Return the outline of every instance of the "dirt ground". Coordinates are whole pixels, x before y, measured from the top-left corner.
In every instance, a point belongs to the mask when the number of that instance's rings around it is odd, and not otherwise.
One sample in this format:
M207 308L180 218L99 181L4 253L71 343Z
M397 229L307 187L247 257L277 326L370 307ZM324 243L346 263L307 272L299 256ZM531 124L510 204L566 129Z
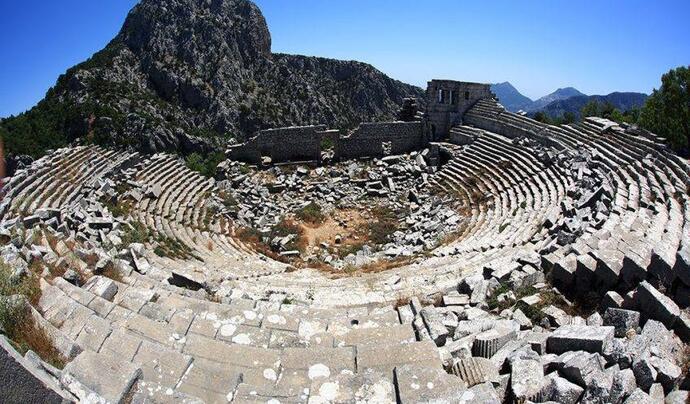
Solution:
M304 236L309 247L317 246L323 242L327 243L331 246L336 246L335 239L338 234L342 237L341 246L358 244L366 241L367 234L366 230L369 216L357 210L344 210L340 211L336 211L327 217L326 221L318 225L301 224L304 230Z

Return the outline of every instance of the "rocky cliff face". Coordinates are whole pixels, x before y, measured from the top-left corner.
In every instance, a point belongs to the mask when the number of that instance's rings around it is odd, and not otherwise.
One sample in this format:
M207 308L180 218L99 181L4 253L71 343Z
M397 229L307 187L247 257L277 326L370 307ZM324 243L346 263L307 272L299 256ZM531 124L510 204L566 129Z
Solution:
M358 122L393 119L405 96L424 97L421 89L393 80L369 65L357 62L271 53L271 38L266 22L258 8L248 0L142 0L129 14L120 32L107 47L87 61L68 70L35 108L28 112L0 123L0 130L11 153L41 155L46 148L56 147L80 137L87 137L98 143L131 145L145 151L177 150L182 152L220 150L229 137L241 138L268 127L323 123L333 127L354 127Z

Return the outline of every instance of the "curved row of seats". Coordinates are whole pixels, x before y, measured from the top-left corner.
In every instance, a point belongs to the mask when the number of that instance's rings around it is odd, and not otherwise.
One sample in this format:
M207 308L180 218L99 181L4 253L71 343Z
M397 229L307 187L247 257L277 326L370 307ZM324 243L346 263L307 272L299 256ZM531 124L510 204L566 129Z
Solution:
M156 155L143 163L134 180L145 189L160 188L160 195L156 198L142 198L134 207L135 218L160 234L184 244L191 250L188 261L157 256L153 253L150 257L155 266L165 270L161 277L166 278L165 273L174 272L204 285L216 285L227 279L250 278L286 271L287 265L269 260L253 251L231 236L226 221L223 225L208 207L209 198L215 186L213 179L208 179L189 169L177 158L167 155Z
M630 287L645 279L655 279L670 288L679 276L677 272L688 269L676 265L676 254L688 241L687 207L688 201L686 186L689 172L687 164L665 150L665 146L631 134L621 127L612 122L600 119L590 118L579 124L563 126L561 132L564 137L597 151L596 157L608 175L614 208L612 213L600 229L589 229L572 249L566 247L555 253L558 275L565 280L577 281L575 274L589 284L594 280L607 287L622 281ZM595 261L577 266L578 261L573 261L569 254L592 256ZM580 261L589 261L581 257Z
M689 283L687 253L690 240L688 217L688 187L690 183L690 169L687 162L669 150L662 140L647 132L600 118L588 118L576 124L556 126L549 126L525 117L505 111L501 105L489 100L482 100L467 113L465 122L477 127L499 132L509 137L525 137L563 149L584 149L594 153L594 157L604 178L604 193L611 197L611 212L603 223L588 228L575 244L562 247L548 256L546 264L549 269L553 268L557 281L566 285L581 283L583 289L598 284L608 288L621 282L631 288L643 279L653 279L671 289L679 278Z
M81 190L95 183L98 179L129 161L137 158L138 153L128 153L102 149L96 146L80 146L82 147L60 149L53 153L40 159L26 170L19 171L4 188L3 203L0 209L0 219L9 216L30 216L40 209L55 209L68 206L78 201Z

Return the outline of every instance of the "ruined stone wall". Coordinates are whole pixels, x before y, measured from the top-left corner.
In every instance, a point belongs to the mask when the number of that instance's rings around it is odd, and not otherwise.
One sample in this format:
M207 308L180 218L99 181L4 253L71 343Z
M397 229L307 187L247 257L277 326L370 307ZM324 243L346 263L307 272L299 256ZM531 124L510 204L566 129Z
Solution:
M431 135L431 140L439 140L444 138L449 134L450 128L455 125L463 123L463 118L466 112L478 101L482 99L490 99L494 97L488 84L453 81L451 80L433 80L428 83L426 98L427 96L427 107L426 114Z
M326 130L326 125L316 125L312 126L279 128L264 130L243 144L231 147L228 151L227 157L234 160L245 161L256 164L260 163L262 157L270 157L273 163L292 161L320 161L321 149L321 137L318 133Z
M406 153L423 148L427 143L422 122L385 122L383 123L364 123L348 135L340 138L337 147L337 156L343 160L364 157L378 157L386 155L394 155Z

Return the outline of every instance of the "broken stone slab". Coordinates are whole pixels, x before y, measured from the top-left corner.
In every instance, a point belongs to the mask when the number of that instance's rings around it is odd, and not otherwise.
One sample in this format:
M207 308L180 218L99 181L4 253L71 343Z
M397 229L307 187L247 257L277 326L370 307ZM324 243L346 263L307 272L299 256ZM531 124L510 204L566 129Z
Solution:
M636 388L624 402L626 404L656 404L649 395L639 388Z
M577 268L577 254L571 253L555 262L553 266L551 274L554 281L559 287L567 287L573 283L575 279L575 275Z
M537 354L542 355L546 354L546 349L547 341L549 337L549 333L543 332L539 332L529 331L525 337L525 340L529 345L532 351L536 352Z
M614 337L615 327L607 326L566 325L558 328L549 336L547 343L547 352L559 354L570 351L585 351L595 353L602 353L608 344Z
M484 275L487 279L491 277L494 277L500 282L507 280L512 272L519 270L522 265L515 261L512 261L508 264L491 264L483 268Z
M650 387L649 391L649 395L652 401L656 403L659 403L664 402L664 392L663 388L660 383L655 383Z
M595 273L600 280L605 284L609 286L612 286L617 284L619 280L623 266L624 254L617 250L611 249L601 249L596 251L597 259L596 257L597 263Z
M146 274L151 267L147 259L142 256L144 255L138 255L134 249L130 249L130 252L133 266L136 271L142 274Z
M521 298L519 301L522 304L524 304L528 306L534 306L539 304L542 300L539 294L540 293L535 293L535 294Z
M588 317L587 317L586 321L586 325L591 326L600 326L604 325L603 320L601 316L598 312L595 312Z
M665 404L687 404L690 400L690 391L677 390L668 394L665 399Z
M462 396L462 400L458 403L473 403L494 404L498 404L503 403L499 395L492 383L487 382L473 386Z
M512 319L519 324L521 330L525 330L530 329L533 327L532 321L523 313L523 311L518 308L516 308L514 312L512 314Z
M570 381L582 387L586 387L592 376L604 370L605 361L599 354L591 354L581 351L573 351L562 355L559 359L562 363L560 370L561 374Z
M476 274L464 278L460 284L458 291L461 293L465 293L471 295L473 290L479 286L484 280L483 274Z
M657 372L657 375L655 380L663 386L664 391L668 393L678 386L682 373L682 369L674 363L669 360L653 356L648 360Z
M644 281L638 285L636 296L639 306L649 318L657 320L664 324L667 328L671 329L680 314L680 310L673 300L663 294L646 281Z
M613 378L611 372L599 371L591 375L589 379L583 396L581 402L586 404L595 403L609 402L610 393L612 388Z
M624 301L623 297L615 291L608 291L604 296L600 304L601 309L605 310L609 308L622 308Z
M36 215L30 215L32 216L27 216L23 218L22 223L24 227L28 229L41 222L41 220L40 216Z
M97 402L122 403L134 384L141 376L142 372L140 368L131 363L116 358L107 354L99 354L89 351L85 351L80 354L64 368L60 381L71 392L83 402Z
M639 329L640 316L639 312L629 310L612 308L608 308L604 314L603 321L603 325L608 326L613 326L615 329L615 337L624 337L629 330L633 330L637 333Z
M512 362L511 373L511 388L514 396L517 402L532 401L537 401L539 398L546 381L544 378L543 367L538 360L528 359L518 359Z
M546 376L544 388L542 391L542 400L551 401L562 404L573 404L577 403L582 394L584 389L576 384L570 382L566 379L558 376L558 372L554 372Z
M621 404L637 387L637 385L633 371L630 369L624 369L624 370L617 372L613 377L611 390L609 395L609 399L612 404Z
M470 304L475 305L479 305L485 302L489 288L489 281L483 280L476 284L470 296Z
M542 309L542 312L546 317L551 325L555 327L559 327L571 324L572 320L571 316L561 309L553 305L550 305Z
M443 302L444 306L464 306L470 304L470 299L468 295L462 294L456 295L443 295Z
M145 194L146 197L154 199L158 199L160 196L162 192L161 186L159 184L156 184L149 186L146 191Z
M454 376L450 375L441 369L430 368L421 366L411 365L398 366L394 369L395 379L400 402L406 403L443 402L453 403L462 401L467 389L463 381Z

